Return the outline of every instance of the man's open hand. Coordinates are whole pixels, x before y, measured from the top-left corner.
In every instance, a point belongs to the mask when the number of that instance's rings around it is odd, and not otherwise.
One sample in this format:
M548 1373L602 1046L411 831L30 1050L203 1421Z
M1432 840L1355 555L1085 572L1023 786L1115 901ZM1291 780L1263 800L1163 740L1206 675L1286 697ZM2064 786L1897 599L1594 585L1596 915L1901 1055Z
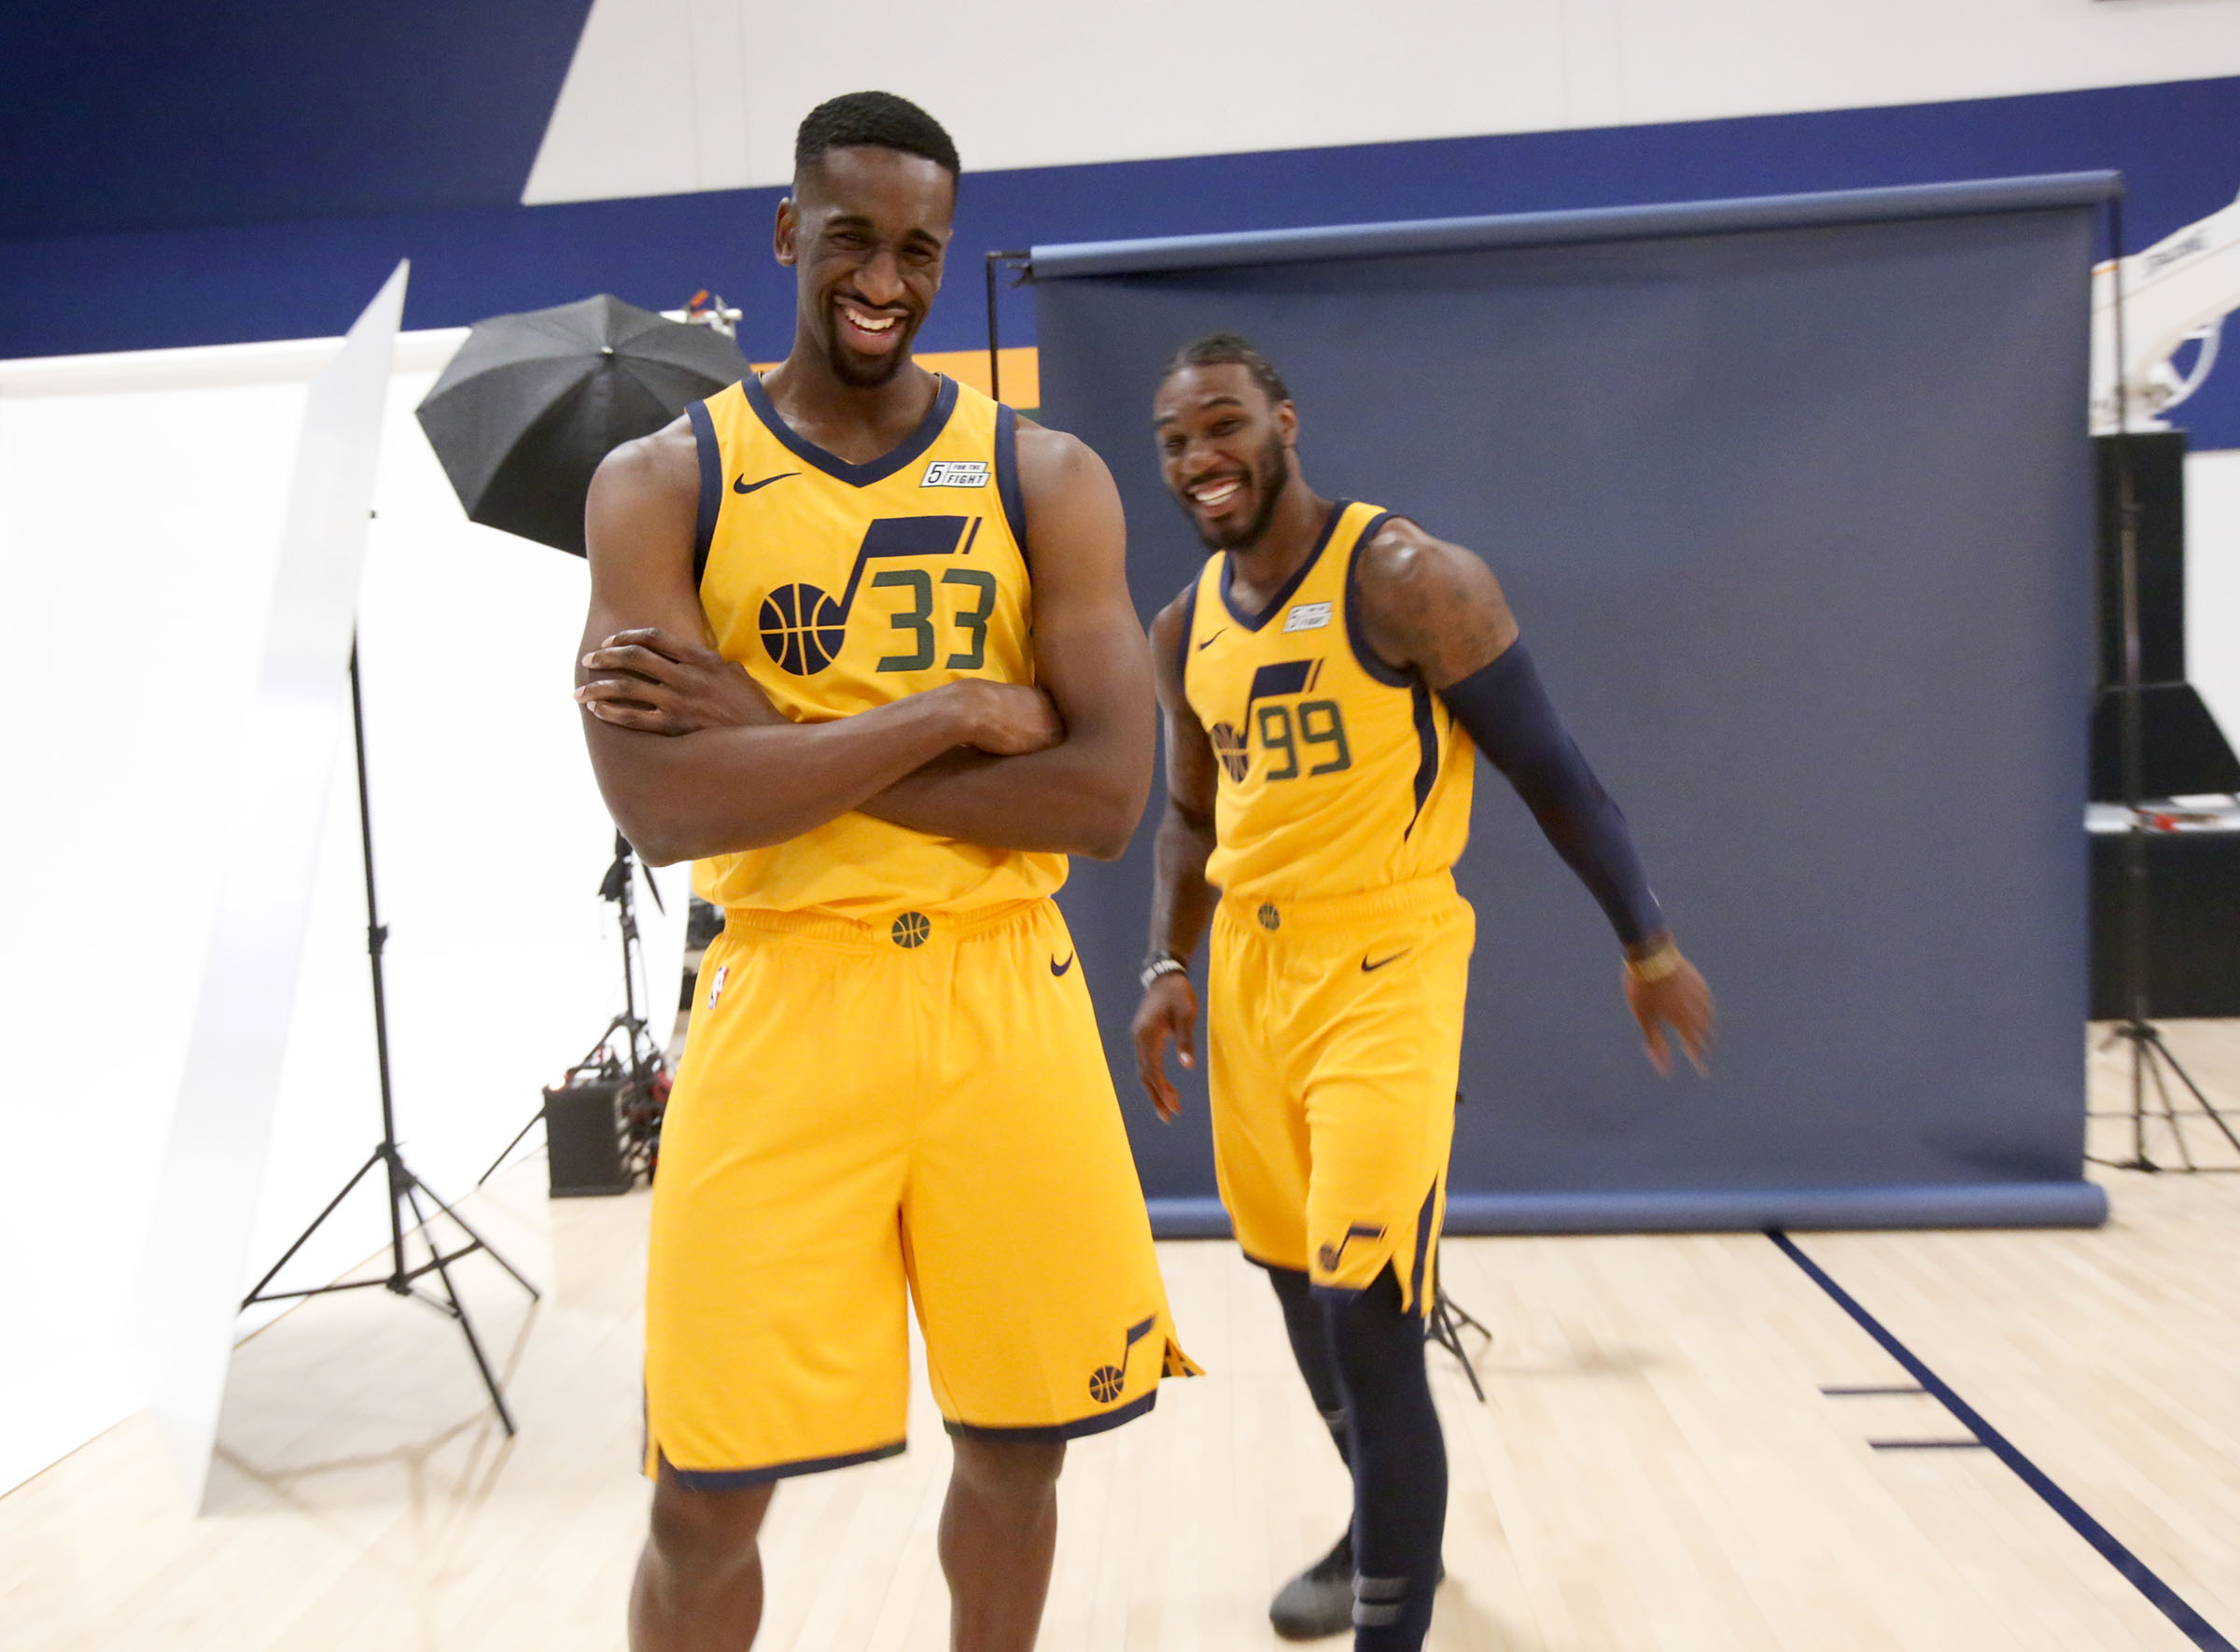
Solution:
M1669 1074L1673 1067L1665 1034L1668 1028L1698 1072L1704 1074L1715 1032L1716 1015L1712 994L1701 973L1684 958L1679 958L1676 970L1659 980L1645 983L1627 971L1622 981L1629 1006L1643 1033L1648 1058L1659 1073Z
M1147 989L1134 1019L1132 1032L1140 1080L1162 1121L1172 1121L1181 1112L1180 1093L1164 1070L1164 1056L1169 1042L1173 1042L1184 1068L1197 1068L1196 1034L1198 1008L1195 990L1186 973L1176 972L1157 976Z
M581 658L590 679L575 691L575 697L591 715L616 726L674 737L707 729L777 723L786 721L742 668L714 650L686 642L657 627L618 632Z

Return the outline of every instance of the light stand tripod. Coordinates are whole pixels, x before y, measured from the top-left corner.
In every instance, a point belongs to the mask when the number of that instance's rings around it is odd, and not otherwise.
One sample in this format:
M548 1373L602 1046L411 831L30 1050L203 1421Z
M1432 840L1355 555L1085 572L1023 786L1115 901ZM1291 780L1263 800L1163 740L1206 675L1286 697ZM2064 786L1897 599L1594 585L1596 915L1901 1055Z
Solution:
M1425 1315L1425 1339L1446 1349L1460 1364L1478 1401L1483 1405L1487 1397L1462 1340L1462 1332L1466 1329L1475 1330L1491 1343L1491 1332L1453 1301L1446 1290L1443 1281L1436 1283L1429 1312Z
M369 1157L245 1298L242 1307L377 1286L431 1306L457 1322L507 1435L516 1429L495 1375L450 1275L450 1265L479 1250L487 1253L536 1300L540 1294L405 1164L396 1137L387 1035L383 957L388 931L379 919L375 890L358 655L354 640L349 665L372 994L374 1033L384 1133ZM390 1267L385 1277L343 1281L298 1290L273 1292L266 1288L351 1193L378 1165L385 1172L388 1190ZM423 1197L465 1234L468 1242L448 1253L431 1231ZM429 1256L415 1267L406 1255L406 1237L417 1231ZM443 1289L441 1297L417 1287L417 1281L433 1271ZM408 1205L414 1220L408 1225L402 1218Z
M2139 602L2138 530L2141 510L2131 452L2126 378L2121 200L2110 202L2117 430L2114 442L2123 674L2120 693L2120 734L2123 799L2128 817L2123 851L2124 1015L2102 1043L2104 1051L2121 1042L2129 1045L2132 1155L2123 1160L2093 1159L2111 1168L2154 1172L2168 1169L2201 1172L2185 1138L2164 1073L2176 1077L2199 1105L2199 1110L2240 1154L2240 1138L2191 1076L2149 1018L2146 835L2149 821L2143 809L2145 737ZM2150 1158L2147 1145L2150 1087L2181 1163L2174 1168Z
M583 1057L568 1070L570 1075L596 1068L627 1069L638 1108L649 1106L653 1080L665 1065L665 1057L638 1008L637 985L642 969L642 948L635 912L635 851L620 830L614 838L614 857L601 880L599 898L614 903L618 908L625 1007L609 1024ZM650 1124L633 1120L630 1135L638 1170L650 1169L657 1134ZM478 1180L477 1186L487 1181L543 1117L542 1110L533 1113ZM665 913L659 889L648 872L647 885L658 910ZM623 1035L624 1055L618 1057L611 1047L618 1032Z

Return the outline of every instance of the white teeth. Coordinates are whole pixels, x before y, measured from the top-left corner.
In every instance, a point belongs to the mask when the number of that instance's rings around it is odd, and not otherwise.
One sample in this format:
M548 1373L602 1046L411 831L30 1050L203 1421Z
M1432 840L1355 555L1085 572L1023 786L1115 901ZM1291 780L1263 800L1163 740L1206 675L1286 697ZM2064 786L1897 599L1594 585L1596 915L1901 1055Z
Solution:
M853 309L844 306L843 313L852 325L864 331L874 333L882 333L894 328L898 323L899 317L874 318Z
M1194 491L1192 497L1202 507L1211 509L1224 504L1239 491L1242 484L1238 481L1230 481Z

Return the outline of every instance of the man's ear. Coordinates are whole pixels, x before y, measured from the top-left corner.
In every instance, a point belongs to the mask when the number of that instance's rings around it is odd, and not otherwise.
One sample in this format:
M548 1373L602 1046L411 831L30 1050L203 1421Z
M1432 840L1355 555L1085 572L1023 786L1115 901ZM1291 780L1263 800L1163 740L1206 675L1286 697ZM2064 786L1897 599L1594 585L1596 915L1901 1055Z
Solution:
M799 226L799 211L793 199L789 195L778 203L774 225L773 248L776 260L779 265L791 268L798 262L795 241Z
M1286 447L1295 447L1298 430L1298 419L1294 403L1287 399L1277 404L1275 414L1278 431L1281 440Z

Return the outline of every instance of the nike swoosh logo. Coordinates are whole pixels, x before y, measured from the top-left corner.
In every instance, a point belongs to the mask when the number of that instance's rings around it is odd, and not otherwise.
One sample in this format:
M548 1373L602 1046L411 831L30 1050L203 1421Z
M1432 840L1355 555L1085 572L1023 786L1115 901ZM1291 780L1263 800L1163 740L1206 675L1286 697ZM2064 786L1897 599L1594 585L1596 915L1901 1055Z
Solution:
M1066 959L1062 962L1053 959L1050 964L1050 973L1055 977L1061 977L1069 973L1075 959L1075 955L1070 952Z
M746 481L743 473L733 483L733 492L742 495L750 494L777 481L800 475L800 472L786 472L777 474L750 483Z
M1225 633L1228 627L1224 626L1195 645L1200 652Z
M1361 965L1362 973L1370 973L1382 968L1407 955L1413 948L1405 948L1381 959L1371 961L1365 958Z

